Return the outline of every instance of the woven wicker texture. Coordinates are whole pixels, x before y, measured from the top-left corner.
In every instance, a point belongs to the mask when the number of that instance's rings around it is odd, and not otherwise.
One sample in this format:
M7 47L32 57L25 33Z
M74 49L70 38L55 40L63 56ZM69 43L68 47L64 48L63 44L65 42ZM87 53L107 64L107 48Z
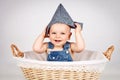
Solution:
M31 80L99 80L100 74L101 73L95 72L86 72L82 71L84 72L78 71L74 71L60 70L45 70L39 69L29 68L25 68L21 67L22 70L26 78L26 79Z

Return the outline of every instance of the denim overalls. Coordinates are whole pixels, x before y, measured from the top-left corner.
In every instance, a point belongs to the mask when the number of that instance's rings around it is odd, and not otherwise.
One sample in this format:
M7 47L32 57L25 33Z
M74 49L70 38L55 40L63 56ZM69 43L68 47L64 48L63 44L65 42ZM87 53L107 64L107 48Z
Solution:
M67 41L63 47L63 50L59 51L50 51L48 52L47 61L73 61L68 49L70 48L70 43L68 42ZM53 49L54 47L54 45L50 42L48 42L48 49Z

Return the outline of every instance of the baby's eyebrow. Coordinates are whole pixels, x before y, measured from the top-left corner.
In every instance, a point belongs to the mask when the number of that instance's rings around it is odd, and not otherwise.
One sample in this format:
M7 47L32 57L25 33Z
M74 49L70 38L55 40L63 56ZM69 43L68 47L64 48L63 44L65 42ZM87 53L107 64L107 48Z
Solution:
M50 32L53 33L57 33L55 32Z

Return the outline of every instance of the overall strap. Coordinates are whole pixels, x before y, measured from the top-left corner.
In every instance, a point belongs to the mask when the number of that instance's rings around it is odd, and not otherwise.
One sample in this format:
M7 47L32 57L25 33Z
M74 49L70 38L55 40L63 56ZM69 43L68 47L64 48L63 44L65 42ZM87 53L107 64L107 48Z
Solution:
M54 45L50 42L48 42L48 49L53 49L54 47Z
M70 42L66 42L64 46L63 47L64 50L68 50L70 47Z

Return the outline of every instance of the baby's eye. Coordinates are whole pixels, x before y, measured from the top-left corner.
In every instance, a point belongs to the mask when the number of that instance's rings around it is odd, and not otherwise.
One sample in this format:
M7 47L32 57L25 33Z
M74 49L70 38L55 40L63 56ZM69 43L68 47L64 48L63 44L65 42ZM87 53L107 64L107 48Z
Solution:
M63 32L60 34L64 35L66 33Z
M56 32L52 32L52 34L56 34Z

